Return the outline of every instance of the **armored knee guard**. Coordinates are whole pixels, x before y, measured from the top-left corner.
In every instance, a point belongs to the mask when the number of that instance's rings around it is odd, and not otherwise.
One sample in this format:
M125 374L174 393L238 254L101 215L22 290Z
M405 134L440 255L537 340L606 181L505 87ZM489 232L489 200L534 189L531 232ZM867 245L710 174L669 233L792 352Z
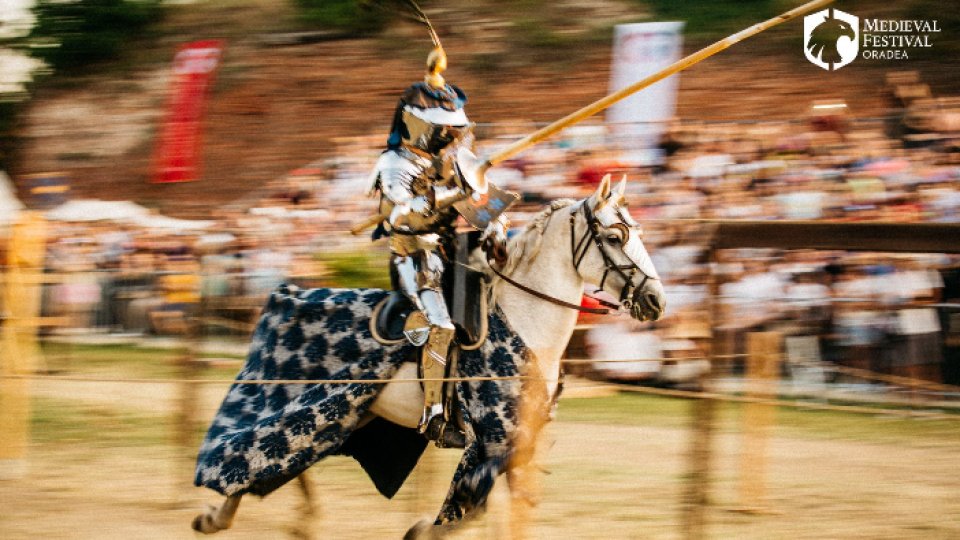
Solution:
M424 409L419 426L421 433L432 432L438 428L435 424L446 422L446 417L443 405L443 379L446 374L447 356L455 331L442 296L437 290L426 289L420 292L419 297L424 309L424 313L430 325L430 333L426 345L422 350L420 359L423 377Z

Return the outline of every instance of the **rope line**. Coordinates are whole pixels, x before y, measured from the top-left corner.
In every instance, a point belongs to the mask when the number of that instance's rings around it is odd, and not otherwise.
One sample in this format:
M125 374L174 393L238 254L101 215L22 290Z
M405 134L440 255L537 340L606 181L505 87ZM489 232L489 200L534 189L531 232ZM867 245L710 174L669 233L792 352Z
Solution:
M652 358L616 359L593 359L585 358L563 359L560 363L573 365L586 364L610 364L625 363L648 362L661 362L680 363L698 361L708 361L709 359L705 357L664 358Z
M848 405L836 405L716 393L634 386L607 382L590 384L575 384L572 388L611 387L624 392L689 399L707 399L729 402L763 404L773 406L809 410L825 411L953 421L960 422L960 414L949 414L920 410L910 410ZM384 384L392 382L411 383L427 381L467 382L478 381L523 380L555 381L556 379L529 376L436 378L370 379L257 380L197 379L124 378L36 375L0 375L0 379L17 379L48 380L66 382L131 383L168 384L243 384L260 385L293 384L305 385L312 384Z
M0 379L39 380L70 382L153 384L229 384L258 385L276 385L280 384L293 385L340 384L384 384L396 382L401 383L411 383L441 381L448 382L464 382L530 380L556 381L558 379L548 379L540 377L522 376L492 376L433 378L360 379L252 379L248 380L226 379L190 379L168 378L120 378L27 374L0 374Z
M133 378L115 378L29 374L0 374L0 379L41 379L80 382L143 383L157 383L168 384L177 383L200 384L238 383L249 384L380 384L391 382L412 382L433 381L456 382L514 380L528 379L543 380L556 380L521 376L504 376L437 378L424 379L416 378L382 380L374 379L254 379L248 380L222 379ZM883 374L867 370L831 364L825 364L818 367L868 380L882 381L901 386L920 388L945 393L960 393L960 386L949 385L899 376ZM603 364L628 363L651 361L687 362L709 360L705 357L691 357L665 360L661 358L615 359L606 360L578 359L564 359L561 363L573 365L598 363ZM743 354L717 356L718 359L747 357ZM227 359L240 364L241 360ZM225 359L213 359L219 362Z

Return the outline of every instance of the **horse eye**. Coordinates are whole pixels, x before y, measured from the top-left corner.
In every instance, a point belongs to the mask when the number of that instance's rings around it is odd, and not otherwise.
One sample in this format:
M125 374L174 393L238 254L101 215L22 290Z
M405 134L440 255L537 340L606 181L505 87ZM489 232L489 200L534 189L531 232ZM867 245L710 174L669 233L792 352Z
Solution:
M608 235L607 240L612 244L618 244L622 241L621 240L620 236L616 234L612 234Z

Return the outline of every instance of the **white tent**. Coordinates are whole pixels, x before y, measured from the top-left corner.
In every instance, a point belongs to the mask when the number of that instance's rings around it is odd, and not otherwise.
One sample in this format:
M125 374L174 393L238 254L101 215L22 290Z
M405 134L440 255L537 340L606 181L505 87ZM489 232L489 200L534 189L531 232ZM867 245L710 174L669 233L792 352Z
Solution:
M16 192L6 172L0 171L0 225L7 225L16 220L17 216L24 206L16 196Z
M153 213L148 209L130 201L105 201L94 199L82 199L69 201L47 212L46 216L49 220L77 222L102 221L112 221L131 224L152 229L163 229L179 231L196 230L202 230L212 227L215 222L204 220L188 220L172 218Z
M91 221L132 221L147 215L149 211L145 208L128 201L105 201L93 199L89 200L71 200L47 212L46 217L51 220L58 221L86 222Z

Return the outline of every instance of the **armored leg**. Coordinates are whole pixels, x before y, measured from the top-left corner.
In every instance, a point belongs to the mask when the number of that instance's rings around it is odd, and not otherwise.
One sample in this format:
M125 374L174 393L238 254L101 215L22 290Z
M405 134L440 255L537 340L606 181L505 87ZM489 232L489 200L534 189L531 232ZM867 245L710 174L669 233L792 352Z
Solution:
M394 255L392 262L397 271L397 285L399 289L409 300L413 302L417 309L423 311L423 306L418 293L420 288L418 284L419 280L418 277L420 265L416 257L409 255L404 256Z
M446 374L446 366L448 350L455 333L455 328L451 320L441 291L440 280L443 269L442 261L436 253L426 250L414 255L394 258L394 262L398 271L400 289L408 296L421 311L429 323L429 337L421 352L420 362L423 376L424 401L424 409L419 425L419 431L432 439L440 437L447 419L443 407L443 379Z
M423 387L425 400L423 413L419 425L420 433L426 433L431 439L439 436L442 425L446 420L443 407L443 381L434 379L442 379L446 374L447 355L455 330L447 312L443 297L437 290L425 289L419 295L424 308L424 312L430 324L430 334L426 345L421 352L421 366L424 380Z

